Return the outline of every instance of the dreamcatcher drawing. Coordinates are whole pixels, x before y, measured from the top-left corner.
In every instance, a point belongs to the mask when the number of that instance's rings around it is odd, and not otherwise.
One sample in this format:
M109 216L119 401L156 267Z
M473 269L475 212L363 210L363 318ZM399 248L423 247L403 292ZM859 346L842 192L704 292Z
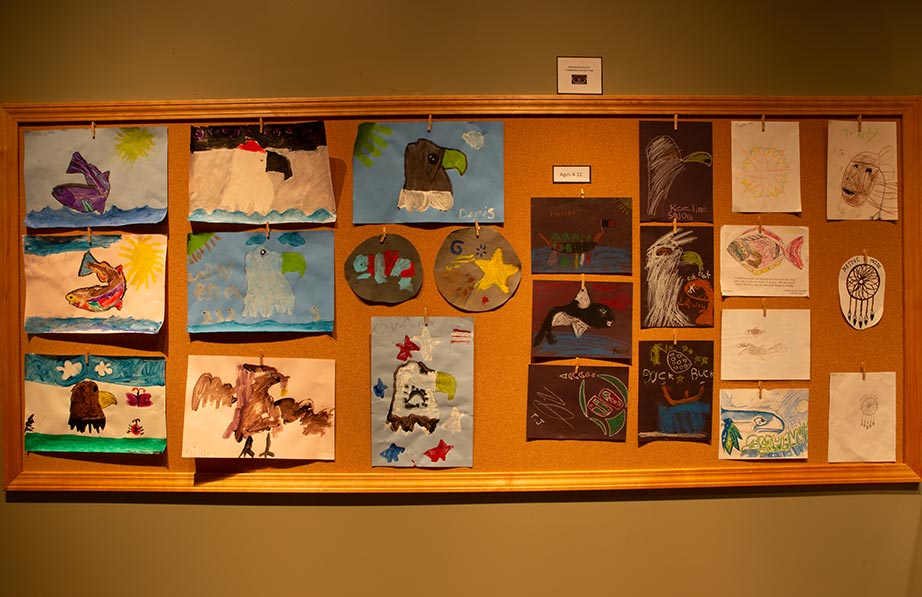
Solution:
M851 258L841 267L839 275L839 287L840 307L843 315L851 327L858 330L866 329L874 326L881 320L884 308L885 272L881 263L876 259L864 255Z
M879 400L877 396L872 394L865 394L860 400L860 405L861 419L860 424L864 429L869 429L875 425L875 415L879 407Z

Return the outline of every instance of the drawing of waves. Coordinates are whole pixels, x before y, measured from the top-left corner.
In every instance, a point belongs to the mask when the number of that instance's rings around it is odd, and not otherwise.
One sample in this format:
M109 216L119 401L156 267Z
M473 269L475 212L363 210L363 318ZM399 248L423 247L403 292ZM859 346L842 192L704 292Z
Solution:
M29 228L79 227L115 227L124 225L156 223L160 222L166 217L167 208L154 208L146 206L123 210L115 206L107 208L103 214L95 213L82 213L66 208L56 210L49 207L36 211L29 212L24 219L24 225Z
M592 335L591 331L585 333L581 338L577 338L569 329L558 327L553 330L557 342L552 345L545 343L533 348L533 355L537 357L568 358L578 357L607 359L630 359L631 342L627 343L601 335Z
M252 323L242 323L235 321L229 321L205 324L188 325L187 331L191 333L238 332L294 332L329 333L333 331L333 320L325 320L300 323L289 323L266 320Z
M289 209L282 213L273 210L266 214L258 213L246 213L238 211L227 211L220 209L216 209L210 212L200 208L189 213L189 221L233 223L238 224L253 224L262 225L266 223L274 224L281 223L327 223L336 221L336 216L324 208L319 208L311 214L295 209Z
M548 265L552 250L547 246L535 248L532 252L532 273L598 273L631 274L632 252L630 248L618 247L597 247L592 250L589 262L579 267L573 267L573 257L569 255L558 255L558 263L552 266Z
M72 435L58 435L27 432L24 439L26 452L112 453L133 454L159 454L164 452L166 447L166 438L140 437L113 438L99 437L88 437Z
M107 318L67 318L45 317L27 317L24 327L26 333L33 334L64 333L101 333L112 332L157 334L163 322L143 319L112 317Z

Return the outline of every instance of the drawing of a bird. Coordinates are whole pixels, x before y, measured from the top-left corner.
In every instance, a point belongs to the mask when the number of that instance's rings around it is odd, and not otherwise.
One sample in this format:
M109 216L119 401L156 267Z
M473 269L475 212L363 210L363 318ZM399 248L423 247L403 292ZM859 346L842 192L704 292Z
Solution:
M72 387L71 392L68 424L70 428L82 433L86 432L88 428L99 432L106 427L106 417L103 409L118 403L115 395L110 392L100 390L96 382L91 380L83 380Z
M242 317L266 318L277 312L290 315L294 309L295 299L291 284L284 276L288 273L298 273L302 278L307 268L306 260L300 253L291 251L280 253L263 247L248 253L245 258L246 282L246 292Z
M696 240L691 231L680 229L675 234L671 231L657 239L646 251L645 271L647 278L647 311L643 323L643 327L689 327L691 323L685 313L680 309L679 297L686 279L680 274L679 268L684 263L691 263L689 259L682 260L685 253L682 247Z
M425 211L431 207L441 211L446 211L452 208L454 201L452 183L446 169L455 169L461 176L467 171L467 156L460 150L442 147L426 139L420 139L407 145L404 155L404 169L405 181L398 199L398 208L410 211Z
M671 136L662 135L650 141L646 147L648 182L647 213L652 216L657 214L661 204L669 193L671 186L678 175L685 169L685 165L689 163L699 163L708 167L712 165L712 155L705 151L697 151L683 157L679 146Z

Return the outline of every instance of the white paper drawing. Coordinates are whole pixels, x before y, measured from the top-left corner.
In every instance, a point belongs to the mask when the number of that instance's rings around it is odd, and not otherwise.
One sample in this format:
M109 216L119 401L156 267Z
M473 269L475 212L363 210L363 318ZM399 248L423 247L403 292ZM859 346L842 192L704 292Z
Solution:
M752 226L727 225L720 228L720 285L722 296L792 296L805 297L809 295L809 228L796 226Z
M732 181L732 211L737 212L755 213L762 212L785 212L792 213L801 211L801 191L799 137L799 122L734 121L731 125Z
M886 275L883 265L877 259L863 255L858 255L849 259L839 270L838 284L840 309L850 326L858 330L866 329L877 325L883 317Z
M827 189L827 219L832 220L898 220L898 162L897 129L895 122L861 122L856 121L828 121Z
M894 462L896 457L896 372L869 372L865 373L830 373L829 433L828 462Z
M725 380L810 380L810 309L724 309L722 313L720 379Z

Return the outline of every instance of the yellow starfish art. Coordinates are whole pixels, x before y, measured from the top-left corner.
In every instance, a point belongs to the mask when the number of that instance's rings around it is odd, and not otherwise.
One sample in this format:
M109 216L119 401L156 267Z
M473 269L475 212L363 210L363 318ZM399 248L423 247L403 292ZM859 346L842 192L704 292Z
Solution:
M519 268L514 265L508 264L503 261L503 254L501 249L497 248L490 259L475 259L473 263L483 271L483 277L477 282L477 288L481 291L485 291L492 286L496 286L505 294L509 294L508 278L519 272Z

